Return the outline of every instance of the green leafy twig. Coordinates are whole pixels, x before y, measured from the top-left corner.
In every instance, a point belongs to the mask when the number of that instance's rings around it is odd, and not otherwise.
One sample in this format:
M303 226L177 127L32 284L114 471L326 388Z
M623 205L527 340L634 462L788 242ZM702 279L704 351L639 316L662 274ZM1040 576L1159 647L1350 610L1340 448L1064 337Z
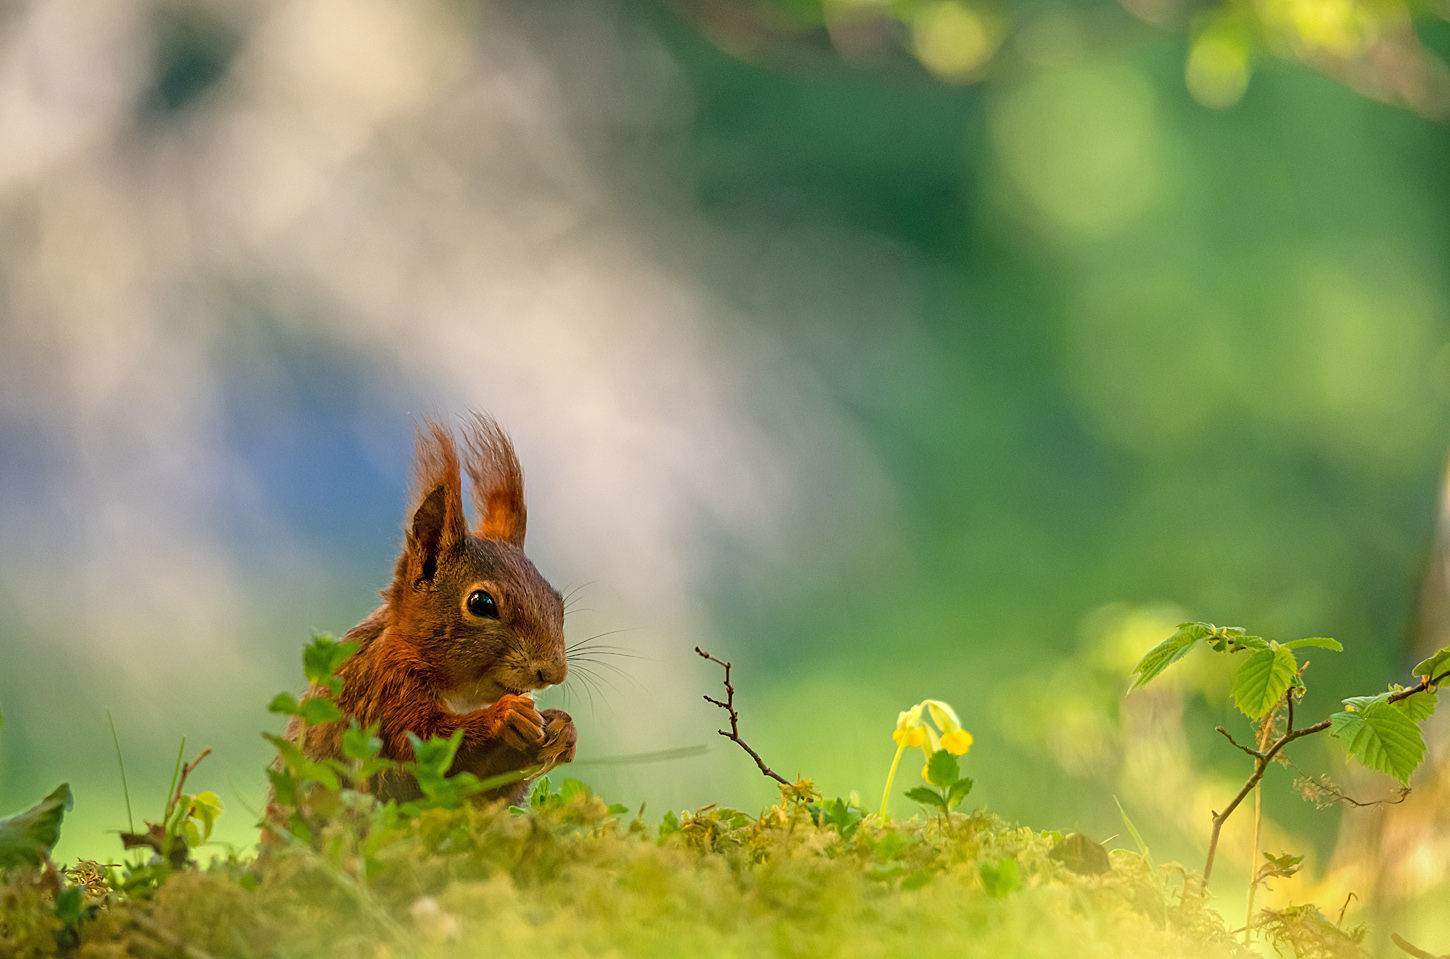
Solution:
M1223 810L1214 812L1202 883L1205 892L1210 878L1223 825L1260 781L1281 750L1299 739L1325 731L1341 740L1350 756L1405 783L1423 757L1425 746L1418 725L1434 712L1434 697L1412 698L1435 690L1450 677L1450 647L1444 648L1417 665L1413 672L1421 681L1409 688L1394 686L1379 695L1344 699L1345 709L1302 729L1295 729L1294 705L1305 689L1294 650L1311 646L1341 652L1342 646L1333 639L1317 637L1280 644L1247 634L1242 628L1184 622L1171 637L1145 655L1133 672L1137 675L1129 691L1147 683L1201 642L1218 652L1249 654L1233 675L1232 692L1236 706L1251 720L1264 721L1260 731L1267 730L1268 714L1282 706L1287 718L1284 732L1253 749L1237 742L1222 726L1215 729L1255 761L1253 773Z

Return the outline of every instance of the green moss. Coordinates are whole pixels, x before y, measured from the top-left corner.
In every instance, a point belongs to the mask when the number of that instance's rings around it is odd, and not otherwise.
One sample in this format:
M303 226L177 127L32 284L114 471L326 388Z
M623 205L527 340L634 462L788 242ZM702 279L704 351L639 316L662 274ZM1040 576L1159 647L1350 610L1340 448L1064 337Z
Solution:
M1136 853L1115 849L1106 874L1078 875L1048 855L1060 836L1008 825L986 813L843 826L824 813L807 783L783 790L783 802L757 818L715 808L677 817L677 830L612 816L601 799L585 793L520 812L497 804L425 811L387 836L364 883L344 844L322 839L316 847L268 848L257 858L176 870L147 898L121 896L91 874L86 917L67 927L56 918L54 889L33 876L12 876L0 889L0 954L22 956L76 955L89 957L180 954L183 945L213 957L508 957L779 957L1146 956L1226 957L1244 953L1197 893L1197 877L1175 865L1154 867ZM983 863L994 869L1015 860L1018 880L987 890Z

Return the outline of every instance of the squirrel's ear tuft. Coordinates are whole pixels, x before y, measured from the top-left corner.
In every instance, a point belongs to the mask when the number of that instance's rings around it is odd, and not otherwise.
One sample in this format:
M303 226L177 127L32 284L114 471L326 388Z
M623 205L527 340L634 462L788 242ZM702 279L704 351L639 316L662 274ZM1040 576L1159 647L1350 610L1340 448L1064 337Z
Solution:
M420 425L416 440L415 488L419 497L408 536L407 551L415 579L432 580L440 555L450 547L463 541L467 534L467 526L463 511L458 452L452 433L436 421L427 420Z
M409 557L413 560L417 581L428 581L434 578L442 548L447 519L447 487L439 484L426 496L415 512L408 538Z
M472 498L478 519L476 532L479 537L506 541L519 548L523 548L526 529L526 511L522 470L511 442L506 434L491 417L475 413L466 431L468 454L464 463L472 482Z

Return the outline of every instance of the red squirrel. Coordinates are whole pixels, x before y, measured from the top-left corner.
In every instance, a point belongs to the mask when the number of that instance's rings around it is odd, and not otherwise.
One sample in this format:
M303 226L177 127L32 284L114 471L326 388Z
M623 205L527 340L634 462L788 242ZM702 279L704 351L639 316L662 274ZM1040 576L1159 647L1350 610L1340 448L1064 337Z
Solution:
M522 470L510 440L493 419L475 414L466 425L462 460L451 429L427 419L417 429L413 511L391 584L382 592L384 603L343 638L361 643L358 650L336 673L344 685L335 700L343 713L365 727L378 722L383 757L404 762L414 758L407 734L424 739L464 732L452 769L485 778L534 766L571 762L577 734L570 716L560 709L537 710L528 692L561 683L567 675L563 600L523 552L526 518ZM347 720L303 729L295 717L287 735L310 759L341 758L341 736ZM379 774L369 788L379 799L405 801L419 796L416 780L399 770ZM464 513L459 467L468 473L477 523L470 531ZM528 790L527 780L488 794L517 803ZM315 685L306 696L326 694Z

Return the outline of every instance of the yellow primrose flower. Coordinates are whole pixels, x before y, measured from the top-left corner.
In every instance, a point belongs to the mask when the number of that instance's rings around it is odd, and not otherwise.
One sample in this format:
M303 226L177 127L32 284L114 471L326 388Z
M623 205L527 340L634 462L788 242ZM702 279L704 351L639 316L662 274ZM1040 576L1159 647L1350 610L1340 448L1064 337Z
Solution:
M898 747L889 772L881 807L880 815L884 818L892 784L902 755L907 748L920 747L928 763L935 752L944 748L953 755L965 755L972 743L972 736L962 728L959 718L951 706L944 701L927 699L908 710L899 713L896 728L892 735ZM922 770L923 779L927 779L927 765ZM926 717L930 717L931 723L926 723Z
M899 728L892 733L893 739L901 748L919 747L927 743L927 729L918 727L916 728Z
M971 746L973 741L972 735L963 729L959 728L948 732L941 736L941 747L954 755L965 755Z

